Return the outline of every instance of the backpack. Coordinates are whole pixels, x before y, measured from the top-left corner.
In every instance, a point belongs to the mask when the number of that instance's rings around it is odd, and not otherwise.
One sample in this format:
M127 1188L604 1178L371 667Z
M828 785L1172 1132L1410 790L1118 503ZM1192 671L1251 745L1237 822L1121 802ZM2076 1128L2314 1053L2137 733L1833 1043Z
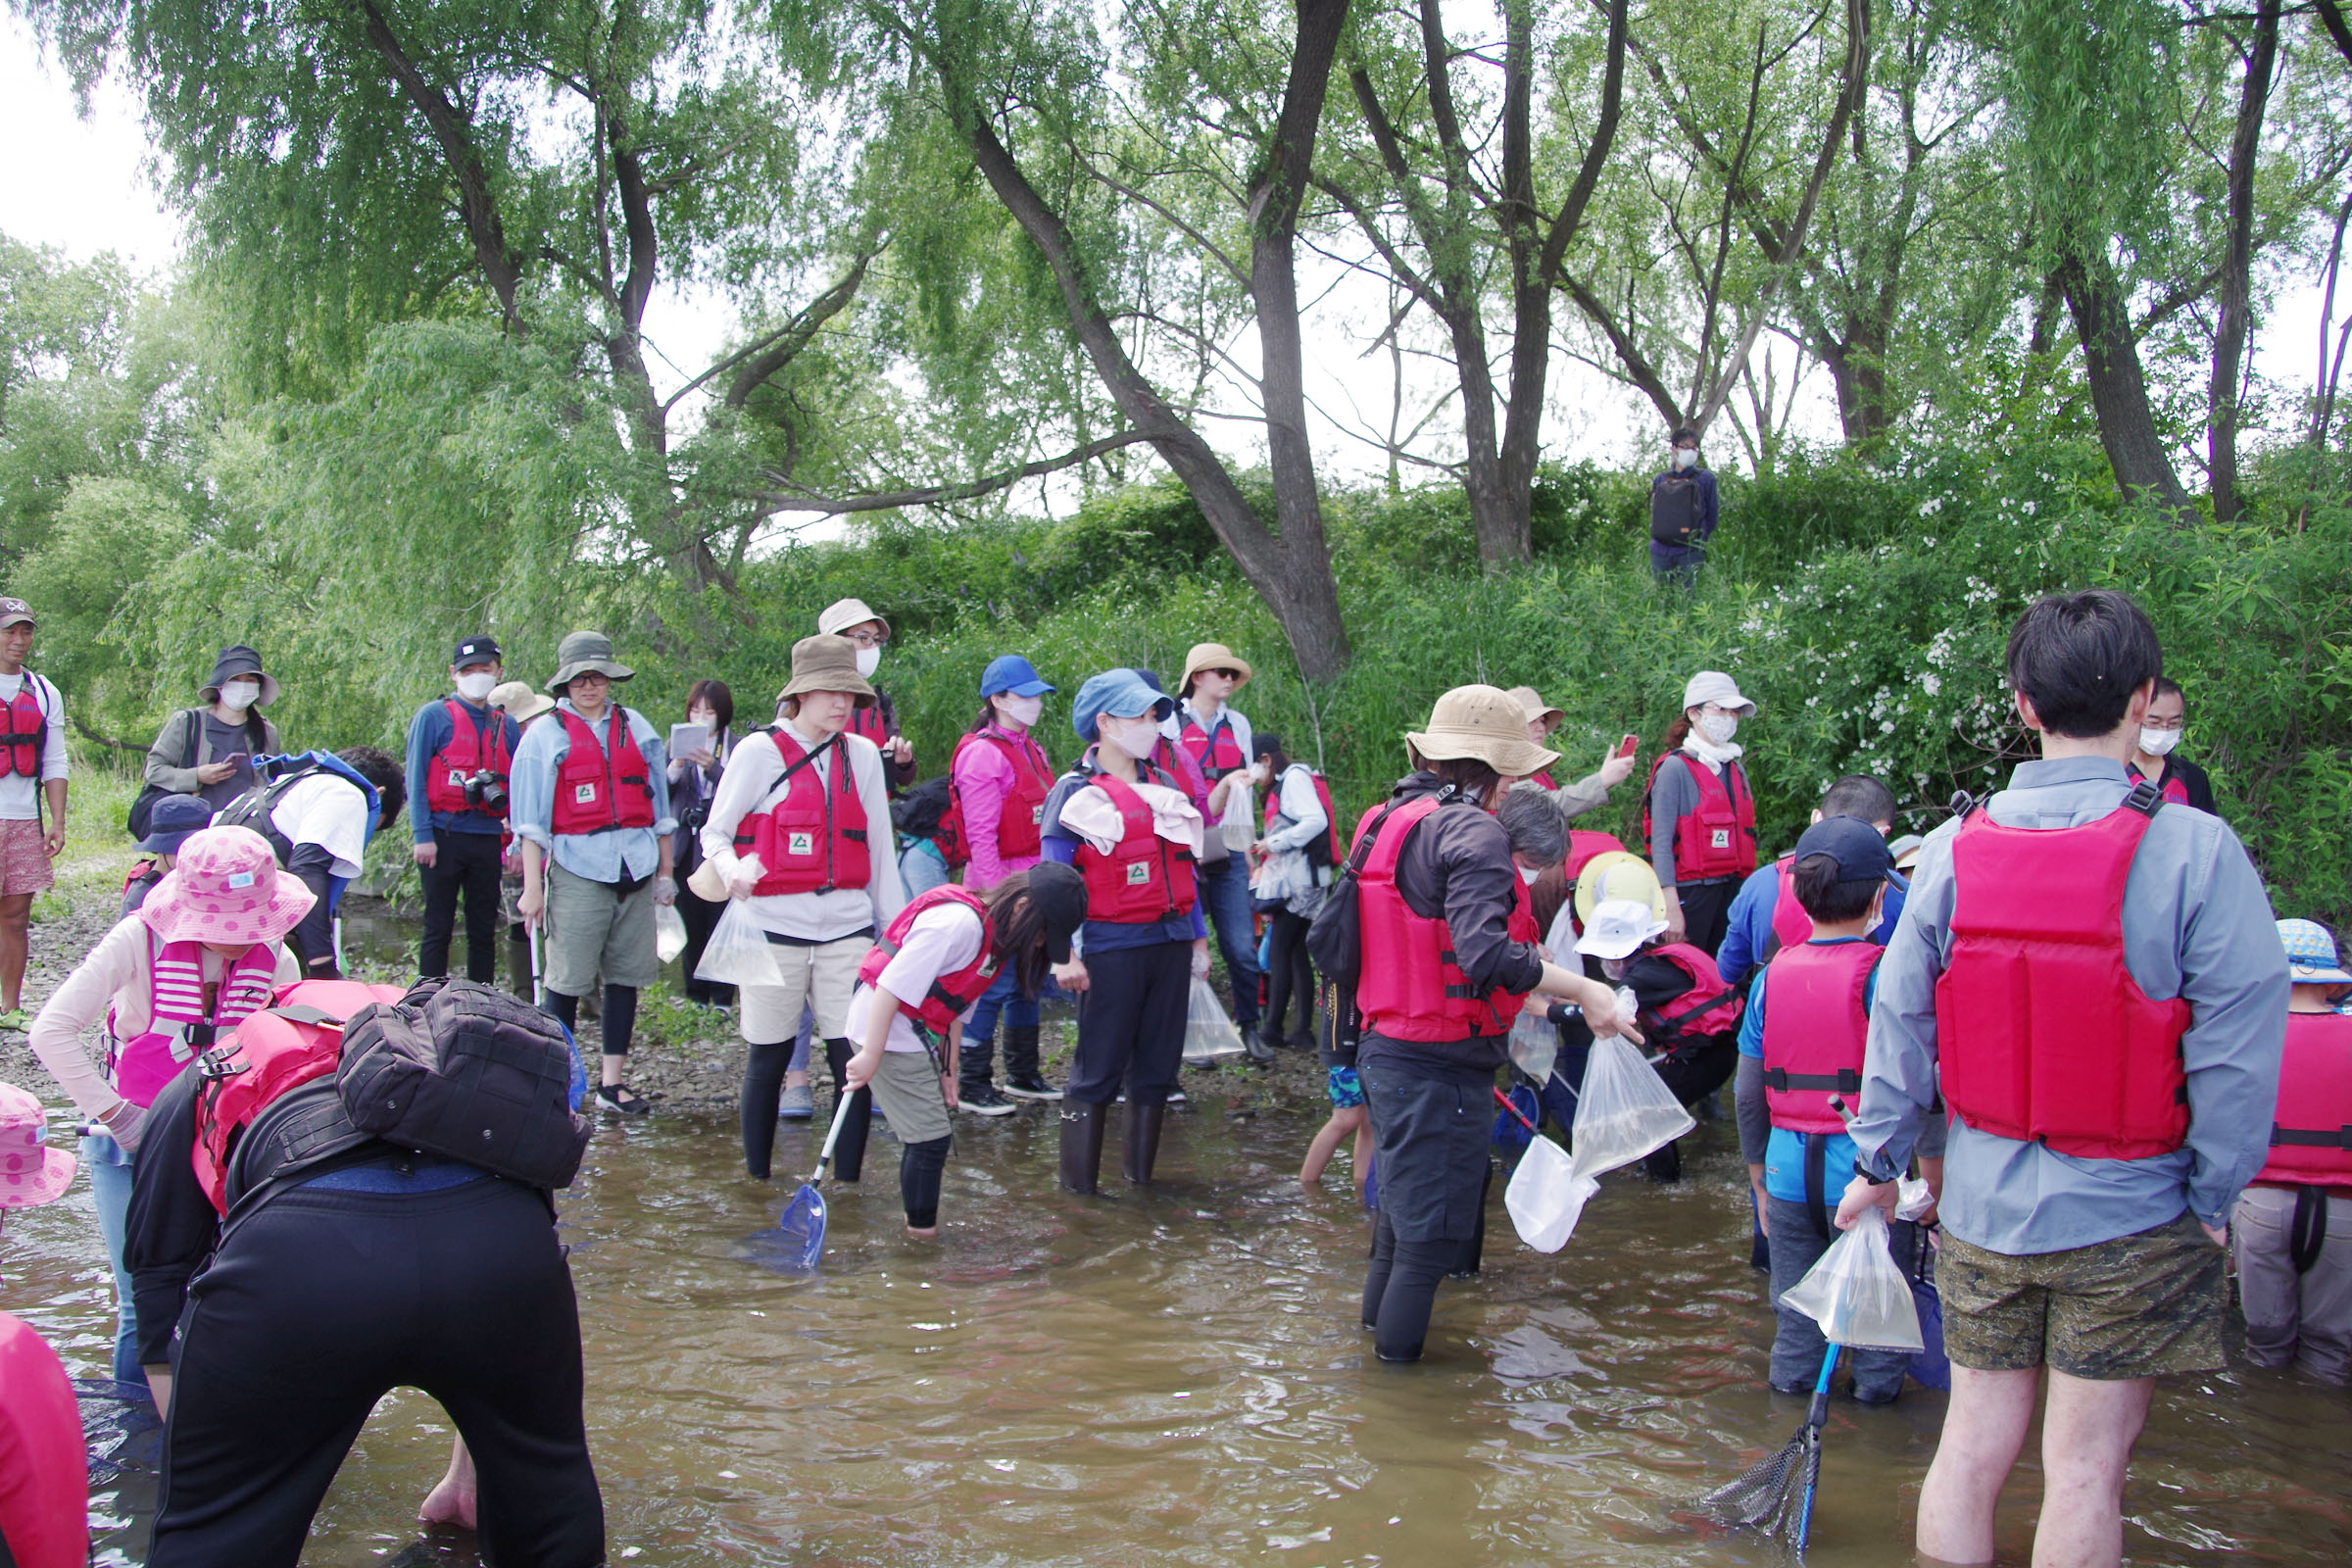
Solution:
M949 777L943 775L913 786L892 801L890 808L894 829L905 838L911 840L938 839L945 858L947 844L941 830L951 808L951 787Z
M281 757L255 757L253 760L257 783L220 808L211 826L244 826L261 835L270 845L281 867L289 865L293 845L271 821L275 808L297 784L322 773L332 773L361 789L368 806L367 837L371 840L379 823L381 808L376 788L342 759L329 752L314 751Z
M364 1007L347 1022L336 1075L342 1105L354 1128L398 1146L464 1161L542 1190L567 1187L574 1178L590 1135L589 1122L571 1109L571 1054L563 1029L550 1014L508 993L468 980L438 976L419 981L399 1002Z
M151 783L145 785L130 807L126 820L126 829L133 839L144 840L152 830L151 817L155 803L172 792ZM183 769L195 767L203 734L201 710L181 710L177 716L185 720L187 725L186 739L179 764Z
M1653 484L1650 500L1650 538L1652 542L1672 547L1687 547L1698 542L1695 537L1699 519L1698 488L1693 471L1684 470L1661 475Z

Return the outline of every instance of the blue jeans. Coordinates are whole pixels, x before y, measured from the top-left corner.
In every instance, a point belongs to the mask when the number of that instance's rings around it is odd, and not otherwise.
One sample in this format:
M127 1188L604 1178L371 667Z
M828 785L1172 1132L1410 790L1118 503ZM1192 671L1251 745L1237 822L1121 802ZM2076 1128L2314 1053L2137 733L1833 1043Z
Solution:
M899 858L899 867L906 892L909 900L929 890L946 885L950 880L950 874L938 855L920 842L906 849Z
M1200 866L1200 897L1225 961L1234 996L1234 1022L1245 1032L1256 1027L1260 1014L1260 979L1246 858L1240 852L1229 852L1221 858L1212 850Z
M966 1049L993 1040L1001 1011L1006 1029L1038 1027L1040 1014L1038 999L1020 997L1014 968L1008 964L975 1004L965 1022L962 1036Z
M137 1334L131 1281L123 1260L127 1208L132 1192L133 1156L109 1135L84 1135L78 1149L89 1177L95 1206L113 1273L118 1308L118 1325L111 1376L118 1382L145 1388L145 1377L136 1351Z

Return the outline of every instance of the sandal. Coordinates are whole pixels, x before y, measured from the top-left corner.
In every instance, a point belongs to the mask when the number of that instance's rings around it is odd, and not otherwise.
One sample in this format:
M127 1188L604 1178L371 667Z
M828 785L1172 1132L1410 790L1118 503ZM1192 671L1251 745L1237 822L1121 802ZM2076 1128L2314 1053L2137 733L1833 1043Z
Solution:
M21 1006L0 1014L0 1031L20 1033L26 1032L32 1019L25 1009Z
M643 1115L650 1113L650 1102L643 1097L635 1094L625 1085L600 1085L596 1092L597 1099L604 1107L627 1115Z

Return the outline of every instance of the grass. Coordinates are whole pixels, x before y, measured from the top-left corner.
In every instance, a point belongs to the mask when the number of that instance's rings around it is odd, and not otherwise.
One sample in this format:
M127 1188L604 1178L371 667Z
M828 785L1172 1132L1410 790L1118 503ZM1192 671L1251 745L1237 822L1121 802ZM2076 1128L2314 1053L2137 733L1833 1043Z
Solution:
M60 919L92 901L111 902L119 898L122 883L141 855L123 825L142 783L135 774L122 772L109 759L75 755L69 790L68 835L65 850L55 863L56 885L36 898L30 915L35 924Z

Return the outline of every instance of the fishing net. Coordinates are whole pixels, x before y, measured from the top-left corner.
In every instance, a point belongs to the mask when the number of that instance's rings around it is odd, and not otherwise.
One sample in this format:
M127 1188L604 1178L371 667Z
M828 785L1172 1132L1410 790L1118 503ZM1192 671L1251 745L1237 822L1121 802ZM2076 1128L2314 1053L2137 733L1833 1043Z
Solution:
M1761 1460L1736 1480L1698 1498L1693 1509L1726 1528L1750 1529L1802 1545L1812 1491L1818 1479L1821 1454L1819 1430L1809 1419L1788 1443Z

